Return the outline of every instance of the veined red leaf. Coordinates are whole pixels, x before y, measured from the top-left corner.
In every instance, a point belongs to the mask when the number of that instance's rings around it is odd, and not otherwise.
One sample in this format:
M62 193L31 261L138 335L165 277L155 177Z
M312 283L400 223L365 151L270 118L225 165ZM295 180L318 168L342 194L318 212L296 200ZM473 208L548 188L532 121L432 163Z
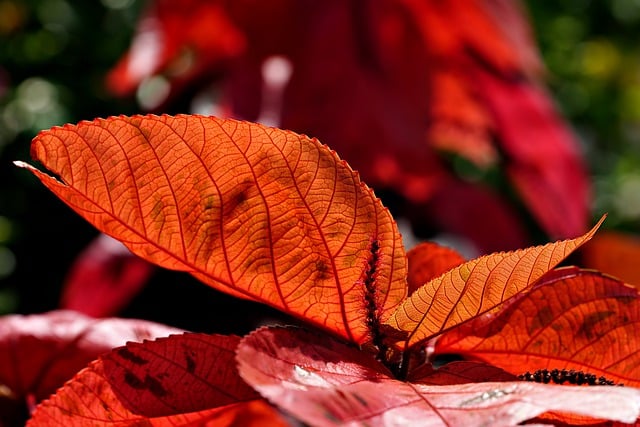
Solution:
M83 251L73 264L65 281L60 304L61 308L73 310L95 317L101 317L115 315L130 302L145 284L154 270L153 266L146 261L134 255L118 241L108 236L101 234Z
M489 362L514 374L523 374L523 366L530 372L542 369L561 369L581 371L629 386L640 387L640 340L636 337L640 323L640 296L637 290L613 278L594 271L582 270L575 268L563 268L551 273L529 293L509 303L507 307L496 316L481 318L446 333L438 339L435 349L436 354L453 353Z
M12 425L8 418L27 414L11 414L11 411L30 406L47 397L99 355L108 351L129 341L138 341L183 332L178 329L146 321L129 319L93 319L72 311L55 311L44 314L26 316L18 315L0 317L0 394L6 401L0 411L0 424Z
M577 238L510 252L490 254L467 262L451 270L421 287L402 303L386 324L409 334L403 345L409 347L498 307L507 300L528 289L546 273L552 269L573 251L592 237L604 219L604 216L593 229L584 235Z
M406 295L406 260L397 227L388 211L350 168L331 151L316 140L290 132L255 124L211 117L181 115L118 117L53 128L38 135L32 143L32 156L58 176L59 180L24 163L18 163L33 172L49 189L100 230L118 239L139 256L165 267L189 272L202 281L224 292L266 303L360 344L370 338L370 321L388 317Z
M239 345L237 356L240 375L265 397L303 421L316 426L353 426L366 424L377 426L422 425L438 426L515 425L549 411L559 411L599 419L634 422L640 414L640 390L628 387L580 387L558 386L525 382L497 382L448 385L429 385L399 381L391 378L382 366L356 349L329 338L301 330L289 329L263 328L244 338Z
M423 242L408 251L407 255L408 263L408 278L409 296L417 289L428 282L429 280L434 279L449 270L465 262L465 260L459 253L452 249L432 242Z
M235 425L241 419L249 425L286 425L275 409L269 407L238 375L233 362L239 337L198 334L184 334L142 343L130 343L106 354L79 373L53 396L37 407L29 426L42 426L74 425L83 426L105 425L136 426L143 424L154 426Z

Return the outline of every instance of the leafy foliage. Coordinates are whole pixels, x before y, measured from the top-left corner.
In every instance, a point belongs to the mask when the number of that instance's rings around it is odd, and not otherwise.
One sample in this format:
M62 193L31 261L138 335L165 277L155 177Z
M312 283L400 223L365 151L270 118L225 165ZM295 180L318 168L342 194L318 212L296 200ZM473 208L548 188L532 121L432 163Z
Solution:
M137 341L183 332L178 329L142 320L116 319L93 319L71 311L55 311L44 314L24 316L12 315L0 318L0 422L4 425L21 425L37 403L46 398L88 363L101 354L123 344L128 340Z
M158 0L151 2L141 20L130 50L112 70L107 83L118 96L139 92L152 80L164 81L167 95L146 106L161 110L181 95L198 89L206 94L213 82L216 89L214 114L271 124L318 137L342 155L374 189L394 193L401 201L390 206L398 214L409 218L417 228L434 228L468 237L482 253L520 247L532 240L512 201L495 191L489 178L499 169L539 226L554 238L569 238L585 231L588 219L589 185L576 140L561 121L540 83L541 67L528 24L517 3L509 0L468 2L429 0L340 1L246 0L233 2L197 0L181 2ZM489 234L480 225L491 220L495 226ZM468 164L456 171L454 165Z
M41 133L33 140L32 153L55 177L19 161L80 215L145 258L160 265L189 272L211 286L237 296L267 303L325 332L265 327L243 338L200 335L184 335L115 349L90 365L36 410L30 425L79 424L116 418L124 424L178 425L215 420L221 425L232 425L241 411L251 419L283 421L263 399L305 422L320 425L367 422L382 425L424 419L443 424L499 422L506 425L549 416L566 423L603 420L634 422L640 414L640 390L633 387L640 379L633 363L634 345L613 345L637 319L640 296L635 289L581 270L552 270L557 264L592 237L599 225L578 238L512 252L496 253L460 264L460 257L445 250L433 250L437 263L428 258L429 245L410 252L409 261L420 265L407 267L399 234L389 213L344 161L317 140L263 125L201 116L120 116L56 128ZM622 381L628 386L591 388L519 382L515 376L540 367L517 338L522 335L500 325L526 311L539 297L552 301L538 328L552 331L581 351L566 354L557 368L597 369L595 373ZM506 342L519 364L483 358L483 351L491 351ZM452 352L486 361L451 364L436 370L434 359ZM557 348L537 346L535 356L548 361L542 367L553 368ZM602 365L590 355L602 345L608 350ZM578 332L565 323L582 315ZM585 290L567 299L568 287ZM531 336L543 332L524 324ZM573 340L581 331L587 341ZM409 280L417 289L409 296ZM591 293L605 292L594 299Z

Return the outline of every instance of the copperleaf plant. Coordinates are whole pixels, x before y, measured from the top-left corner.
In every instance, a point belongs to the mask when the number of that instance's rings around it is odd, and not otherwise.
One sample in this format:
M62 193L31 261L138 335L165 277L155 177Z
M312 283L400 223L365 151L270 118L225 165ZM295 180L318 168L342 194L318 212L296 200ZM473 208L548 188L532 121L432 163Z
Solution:
M510 199L481 179L471 179L447 161L452 154L476 166L481 175L498 168L532 219L548 235L560 240L584 233L589 226L590 184L577 139L560 117L544 87L544 71L523 4L512 0L293 0L153 0L146 3L130 48L108 75L107 84L114 94L122 96L144 89L150 81L166 81L169 94L162 105L145 105L158 112L200 90L197 102L210 98L217 114L271 124L318 137L354 166L371 187L393 193L405 203L391 201L396 212L416 224L469 238L481 253L523 247L533 236ZM486 221L495 221L490 231L482 226Z
M314 425L513 425L529 420L578 424L610 421L635 423L640 415L640 379L639 344L633 333L640 319L638 291L611 277L578 268L554 268L595 234L597 227L577 238L466 261L453 251L425 243L405 254L398 228L388 211L343 159L313 138L257 124L195 115L112 117L55 128L40 133L32 143L32 157L51 173L17 161L81 216L143 258L166 268L188 272L208 285L235 296L267 304L300 319L308 328L264 327L245 337L198 334L176 335L117 348L95 360L36 409L28 425L286 425L287 421L275 407L297 420ZM448 364L452 354L467 360Z
M141 107L157 111L174 109L194 94L192 106L196 111L265 123L316 136L341 154L372 188L385 197L393 214L412 226L412 231L423 237L443 232L464 238L478 254L524 247L539 239L530 227L533 222L552 239L563 239L582 234L588 229L590 185L578 141L563 122L544 88L544 73L523 6L515 0L185 0L149 0L143 10L130 48L108 75L106 83L113 96L153 93L159 102L164 91L147 90L160 80L169 88L165 102L154 106L141 100ZM145 283L145 263L119 253L99 256L94 249L106 242L102 238L79 258L66 282L61 305L92 315L113 315L119 311ZM515 206L526 209L532 221L523 220L527 214ZM496 192L496 186L514 190Z

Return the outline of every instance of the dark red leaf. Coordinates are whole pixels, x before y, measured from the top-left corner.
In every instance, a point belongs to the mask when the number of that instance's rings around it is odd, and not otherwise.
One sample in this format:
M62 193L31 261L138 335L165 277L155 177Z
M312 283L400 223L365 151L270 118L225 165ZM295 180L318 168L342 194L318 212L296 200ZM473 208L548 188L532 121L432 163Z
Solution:
M498 194L479 184L473 184L452 179L448 179L440 185L427 205L409 213L414 223L419 224L428 221L427 224L470 239L480 254L519 249L530 244L530 237L516 211Z
M488 72L480 71L470 74L476 78L483 98L495 118L496 129L502 148L510 158L506 171L525 204L547 233L554 239L568 238L584 232L588 225L590 192L586 169L574 137L562 124L561 119L544 91L535 84L505 81Z
M258 398L257 393L243 382L236 374L234 363L235 351L240 338L236 336L228 336L197 334L184 334L142 343L130 343L101 357L104 376L118 398L131 412L151 418L181 413L193 412L250 400Z
M60 308L74 310L95 317L104 317L116 314L129 303L145 284L153 271L153 266L146 261L134 255L121 242L101 233L81 254L74 262L65 281L60 304Z
M267 425L282 426L286 425L276 410L268 406L237 374L233 361L239 337L198 334L184 334L142 343L129 343L106 354L82 371L48 400L39 405L30 422L30 426L85 425L108 425L115 423L120 426L138 426L142 424L154 426L237 425Z

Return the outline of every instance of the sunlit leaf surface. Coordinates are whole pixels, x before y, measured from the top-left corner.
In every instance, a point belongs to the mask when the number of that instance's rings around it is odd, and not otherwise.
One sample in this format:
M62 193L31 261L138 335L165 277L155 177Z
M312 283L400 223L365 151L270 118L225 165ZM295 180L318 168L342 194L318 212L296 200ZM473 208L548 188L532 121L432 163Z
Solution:
M52 191L96 227L121 241L137 255L165 267L189 272L199 279L224 292L269 304L356 342L370 339L371 323L388 317L406 295L406 261L399 233L388 211L350 168L331 151L316 140L290 132L251 123L207 117L182 115L117 117L54 128L39 134L32 143L32 156L59 178L53 177L23 163Z

